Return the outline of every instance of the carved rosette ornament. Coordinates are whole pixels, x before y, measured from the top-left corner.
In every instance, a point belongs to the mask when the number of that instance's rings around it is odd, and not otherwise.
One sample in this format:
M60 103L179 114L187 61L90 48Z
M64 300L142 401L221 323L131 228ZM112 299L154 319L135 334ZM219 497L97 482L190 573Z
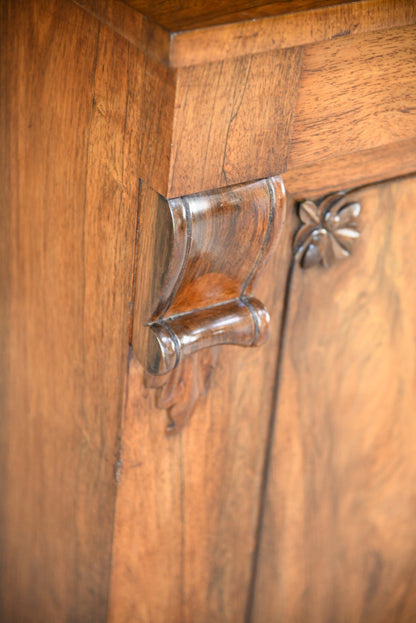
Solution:
M142 187L139 232L134 323L132 341L133 349L144 368L146 385L156 390L156 406L167 410L169 419L167 433L171 434L181 429L189 419L200 397L206 394L217 357L216 346L230 344L249 347L262 345L267 339L270 317L263 303L252 295L256 278L279 237L285 216L286 200L282 179L278 177L168 200L148 188Z
M309 268L316 265L320 265L328 268L337 260L344 259L351 255L355 241L360 235L357 222L361 209L360 204L350 200L349 195L344 192L340 192L328 196L319 201L305 200L299 204L298 213L302 224L296 234L294 241L294 254L303 268Z

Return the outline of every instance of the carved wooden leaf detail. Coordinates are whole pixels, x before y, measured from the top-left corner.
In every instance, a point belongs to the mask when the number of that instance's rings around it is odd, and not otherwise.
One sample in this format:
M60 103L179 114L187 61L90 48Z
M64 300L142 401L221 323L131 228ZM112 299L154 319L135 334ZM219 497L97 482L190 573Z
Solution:
M357 222L361 209L360 203L350 200L346 193L336 193L316 202L307 199L299 204L298 214L302 224L295 235L294 244L294 253L303 268L307 268L317 265L329 267L337 260L343 259L351 255L355 241L360 235Z
M202 350L183 358L177 367L169 374L158 376L145 372L145 383L147 387L156 389L156 406L161 409L166 409L170 420L165 431L169 435L177 433L188 423L198 399L206 394L209 388L212 372L217 362L217 347Z

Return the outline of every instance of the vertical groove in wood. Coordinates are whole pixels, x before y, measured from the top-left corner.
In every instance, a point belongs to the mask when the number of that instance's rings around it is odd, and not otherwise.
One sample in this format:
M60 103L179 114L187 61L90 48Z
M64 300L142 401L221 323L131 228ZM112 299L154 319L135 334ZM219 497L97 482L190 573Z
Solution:
M129 313L129 330L128 341L131 345L134 326L134 306L136 291L137 268L139 248L139 231L140 213L142 197L142 179L139 182L139 188L137 204L137 214L135 236L134 259L132 272L130 302Z
M278 408L279 390L281 378L281 366L283 358L286 337L288 316L290 304L290 298L293 274L295 263L293 257L288 269L281 320L278 345L275 368L275 379L272 397L268 431L266 441L262 478L261 482L259 500L259 508L255 541L255 548L253 554L251 577L247 598L247 606L245 619L246 623L250 623L252 620L253 605L260 551L260 541L265 509L265 504L273 443Z

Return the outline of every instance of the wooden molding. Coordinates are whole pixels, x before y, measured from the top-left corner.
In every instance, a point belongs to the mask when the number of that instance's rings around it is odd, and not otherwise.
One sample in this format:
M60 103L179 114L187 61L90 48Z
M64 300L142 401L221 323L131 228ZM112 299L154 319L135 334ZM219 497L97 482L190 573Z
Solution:
M284 186L280 176L251 183L169 200L159 195L151 188L143 187L141 197L134 325L132 341L134 351L146 371L147 386L158 388L157 405L168 409L171 421L167 432L173 432L182 427L189 418L199 395L206 392L215 357L211 355L200 355L198 351L224 344L230 344L250 347L262 344L267 338L270 318L266 308L253 294L255 279L277 240L284 220L286 202Z
M295 235L294 244L294 254L303 268L308 268L318 264L327 268L337 260L344 259L351 255L355 240L360 236L357 220L361 210L360 204L350 199L348 194L344 192L340 192L326 196L319 201L305 200L299 204L298 213L302 224Z
M346 2L339 0L329 0L319 3L314 0L292 0L288 2L254 2L208 3L202 0L180 4L170 1L150 3L145 0L72 0L125 37L131 43L163 63L172 67L181 67L224 60L250 54L258 54L272 50L287 48L389 28L415 23L415 8L413 0L358 0Z

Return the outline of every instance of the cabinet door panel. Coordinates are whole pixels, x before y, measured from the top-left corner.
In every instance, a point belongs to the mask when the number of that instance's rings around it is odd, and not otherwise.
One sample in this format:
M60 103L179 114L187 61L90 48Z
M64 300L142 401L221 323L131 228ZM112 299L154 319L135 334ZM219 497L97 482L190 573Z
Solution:
M294 267L281 371L279 397L271 451L271 465L267 484L252 616L255 623L270 622L334 623L414 621L416 613L416 309L414 245L416 181L410 178L366 188L354 193L362 207L360 220L361 238L356 243L352 257L334 264L330 269Z

